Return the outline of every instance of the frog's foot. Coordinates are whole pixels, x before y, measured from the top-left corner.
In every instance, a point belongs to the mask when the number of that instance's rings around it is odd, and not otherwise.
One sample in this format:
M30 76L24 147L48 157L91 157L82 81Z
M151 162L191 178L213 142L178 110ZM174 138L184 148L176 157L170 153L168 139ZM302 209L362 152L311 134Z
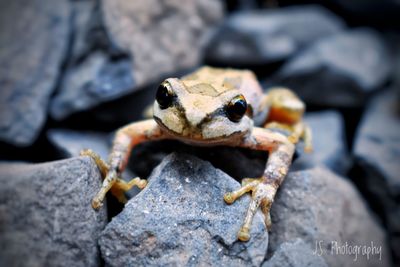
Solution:
M265 223L268 230L271 228L271 223L270 210L277 188L274 184L265 183L265 179L261 178L255 179L251 178L243 179L241 188L235 191L224 194L224 199L227 204L232 204L235 200L239 198L244 194L251 191L252 192L251 201L243 224L241 228L238 233L238 239L242 241L248 241L250 238L250 232L252 220L260 205L265 218Z
M113 195L117 198L119 202L123 203L127 202L124 192L130 190L133 186L137 186L138 188L143 189L147 185L147 181L141 179L137 177L127 182L118 177L116 171L110 170L109 165L104 161L100 157L100 156L91 150L84 150L79 154L82 156L88 156L92 158L96 163L104 178L102 186L100 190L92 200L92 207L97 210L102 206L106 193L110 190Z

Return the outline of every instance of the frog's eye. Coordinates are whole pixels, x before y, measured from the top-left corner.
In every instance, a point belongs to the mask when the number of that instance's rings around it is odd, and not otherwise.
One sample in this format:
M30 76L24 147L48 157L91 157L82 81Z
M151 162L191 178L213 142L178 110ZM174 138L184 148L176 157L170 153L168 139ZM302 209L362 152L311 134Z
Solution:
M240 121L242 117L243 117L247 110L247 103L243 95L239 95L231 100L229 104L227 105L226 110L228 117L231 121L236 122Z
M161 109L165 109L169 107L173 104L173 101L174 95L169 85L165 82L161 83L163 84L160 84L157 90L156 97L156 101L158 102L159 106Z

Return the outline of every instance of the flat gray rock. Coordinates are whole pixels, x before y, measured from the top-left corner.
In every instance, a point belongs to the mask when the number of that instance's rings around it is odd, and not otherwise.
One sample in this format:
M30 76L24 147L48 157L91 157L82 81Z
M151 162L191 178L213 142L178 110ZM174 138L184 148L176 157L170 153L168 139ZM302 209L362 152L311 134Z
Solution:
M329 266L361 266L365 267L388 266L390 261L390 252L386 243L385 234L380 225L378 225L359 193L349 181L336 175L327 169L318 167L310 170L290 173L286 178L278 192L271 211L272 223L272 229L270 233L269 253L270 257L279 251L279 247L286 242L293 242L300 237L312 251L321 256ZM355 261L354 246L365 246L374 249L374 254L370 253L368 260L366 254L362 254L362 248ZM346 251L345 246L350 247Z
M48 102L51 95L59 78L61 65L64 59L69 37L69 25L70 7L68 0L36 0L28 1L17 0L13 1L1 1L0 6L0 127L0 140L19 146L27 146L34 142L46 119Z
M386 226L389 231L389 238L397 261L400 262L400 209L399 205L400 191L400 167L399 163L400 147L400 110L399 99L395 91L388 91L374 98L369 105L356 134L356 139L354 149L354 154L357 162L363 171L362 184L367 192L373 197L373 203L379 208L379 212L382 212Z
M300 239L297 239L292 242L286 242L280 245L274 254L272 258L265 262L261 267L295 267L299 266L316 267L328 267L328 266L322 257L318 255L312 250L310 246Z
M177 266L213 265L236 266L260 266L265 256L268 244L268 236L261 213L257 213L253 222L252 237L249 242L243 242L237 241L237 232L240 228L249 203L249 196L245 196L230 206L224 203L223 196L225 192L239 188L239 183L208 163L190 155L174 153L166 157L163 161L153 172L149 180L148 186L134 198L129 201L122 212L111 221L103 232L99 240L100 247L103 258L108 266L164 266L168 265Z
M308 113L305 116L305 123L311 128L313 137L313 147L314 149L312 153L303 153L303 146L300 144L298 148L300 156L293 162L291 168L292 171L297 170L302 170L312 168L319 165L324 165L339 174L345 174L351 164L351 159L348 153L346 145L344 123L341 114L335 111L332 110L328 111Z
M87 158L72 158L72 159L41 164L5 163L0 164L0 219L0 266L100 266L100 255L97 245L97 238L107 221L106 207L96 213L91 206L91 199L100 188L101 180L100 174L94 162Z
M370 29L364 28L360 28L339 33L320 40L286 63L273 79L273 83L286 86L296 91L305 102L318 105L337 107L350 107L363 105L366 99L371 92L377 89L388 80L391 70L391 61L386 47L378 33Z
M231 66L234 65L254 65L267 64L287 59L308 45L323 37L331 35L340 32L344 27L344 22L338 17L323 7L310 5L308 6L282 7L283 8L268 10L255 10L244 12L239 12L231 16L227 19L216 33L209 44L206 51L206 57L208 61Z

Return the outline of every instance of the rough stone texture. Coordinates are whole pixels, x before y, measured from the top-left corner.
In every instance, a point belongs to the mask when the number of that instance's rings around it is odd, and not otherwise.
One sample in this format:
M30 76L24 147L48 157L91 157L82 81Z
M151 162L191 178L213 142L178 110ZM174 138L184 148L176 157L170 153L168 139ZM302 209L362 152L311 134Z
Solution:
M272 10L259 10L237 13L228 18L216 34L215 34L206 51L206 57L208 61L229 65L251 65L266 64L286 59L296 53L301 49L320 38L326 36L336 33L342 30L344 24L342 20L329 11L319 6L299 6L297 7L289 7Z
M42 1L38 0L28 1L17 0L15 1L1 1L0 6L0 126L0 139L11 144L22 146L29 145L34 142L46 118L47 103L58 79L60 66L64 58L69 34L69 5L67 0L52 0Z
M299 157L294 161L291 170L302 170L311 168L320 165L324 165L336 172L341 174L345 174L349 167L351 162L346 146L343 117L338 112L331 110L332 111L327 111L311 113L307 113L305 117L305 121L312 130L313 138L313 147L314 149L312 153L304 153L302 144L300 144L298 149L299 153Z
M389 91L380 95L373 99L366 112L359 127L355 142L354 151L357 162L364 171L365 176L361 182L367 191L373 198L372 203L378 206L379 212L383 213L386 226L389 231L389 236L397 261L400 262L400 209L399 205L400 191L400 167L399 163L400 147L400 107L398 98L393 91Z
M367 96L374 90L383 84L389 77L391 70L391 61L387 49L377 33L369 29L357 29L339 33L334 35L320 40L285 64L273 80L273 83L287 86L295 91L308 103L325 106L344 107L361 106L365 101Z
M155 169L150 178L148 186L139 194L128 202L123 211L111 221L103 232L99 240L101 251L107 265L112 266L127 266L131 265L144 266L160 266L171 265L175 266L214 265L237 266L260 265L264 258L267 249L268 237L261 214L257 213L253 222L252 239L248 242L238 242L236 235L240 227L249 203L249 196L245 196L230 206L226 205L223 200L223 193L239 187L237 182L210 164L190 155L174 153L165 158L161 164Z
M71 159L35 165L31 164L17 164L1 163L0 168L0 226L0 266L100 266L100 256L97 244L97 239L100 232L105 226L107 220L105 208L96 213L90 205L91 199L100 188L101 180L100 174L94 163L87 158L75 158Z
M387 266L390 260L389 249L386 245L385 234L370 213L361 197L352 184L344 179L323 168L315 168L310 170L291 173L286 178L278 192L271 211L272 221L272 230L270 234L269 253L271 254L278 250L279 245L285 242L291 242L297 238L301 239L315 252L316 242L321 242L322 255L328 266ZM378 254L371 255L367 261L366 255L358 255L357 261L354 261L355 255L349 253L345 255L336 253L335 247L333 241L341 246L347 244L351 246L357 245L361 246L366 245L371 247L371 242L382 249L381 261ZM331 248L335 249L333 255ZM317 252L321 252L318 246Z
M63 119L72 113L88 109L97 105L102 102L108 101L117 98L133 88L135 84L131 72L131 65L129 59L113 61L110 61L104 53L93 53L82 63L74 68L68 70L62 84L60 92L56 95L51 104L51 110L52 117L58 120Z
M128 53L133 61L132 75L138 86L145 84L160 78L164 75L184 69L193 67L198 64L209 31L223 16L223 9L222 2L217 0L195 0L181 1L177 0L169 1L156 0L146 1L102 0L102 10L107 31L113 43L119 48Z
M299 266L316 267L328 267L328 266L322 257L317 255L302 239L297 239L292 242L286 242L281 244L275 252L272 258L265 262L261 267L295 267Z

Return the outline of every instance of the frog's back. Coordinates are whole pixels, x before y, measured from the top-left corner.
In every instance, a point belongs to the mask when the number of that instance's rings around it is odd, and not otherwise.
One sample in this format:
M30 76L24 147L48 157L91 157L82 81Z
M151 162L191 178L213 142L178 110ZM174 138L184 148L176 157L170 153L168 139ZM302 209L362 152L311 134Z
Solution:
M244 95L248 103L254 107L258 106L261 95L263 94L262 89L254 73L248 70L225 69L221 68L216 68L205 66L188 75L185 76L181 79L187 87L187 90L191 93L213 96L217 96L231 90L237 90Z

